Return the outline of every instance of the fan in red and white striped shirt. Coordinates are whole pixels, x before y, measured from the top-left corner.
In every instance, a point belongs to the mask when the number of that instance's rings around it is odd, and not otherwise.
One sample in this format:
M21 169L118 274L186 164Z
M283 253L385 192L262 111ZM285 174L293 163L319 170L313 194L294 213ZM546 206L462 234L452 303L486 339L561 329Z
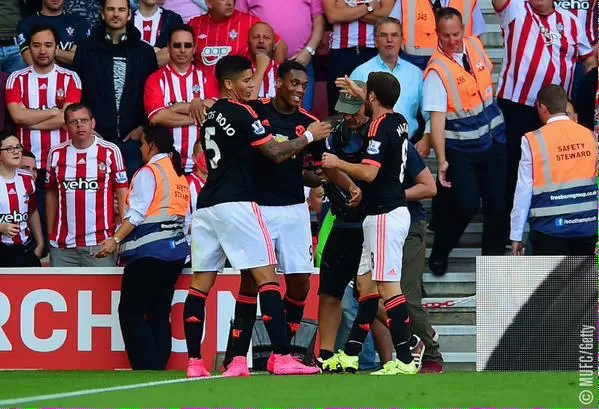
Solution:
M63 116L61 111L67 104L79 102L81 98L81 81L76 73L67 69L54 65L51 71L46 74L39 74L34 65L12 73L6 83L6 100L8 109L17 125L17 135L20 139L24 149L31 151L36 156L36 166L40 169L45 168L48 155L51 147L67 140L67 134L61 125L53 129L46 129L45 121L36 121L35 117L24 111L23 107L28 111L48 111L47 117L51 118L53 114Z
M115 194L120 189L124 200L128 183L125 167L121 153L117 146L93 135L94 142L87 149L77 149L70 140L52 148L48 158L46 180L46 189L57 191L58 201L57 213L54 224L49 234L50 244L54 247L62 249L80 247L96 246L113 235L116 225L114 207Z
M169 64L154 73L147 79L144 97L144 106L149 119L158 125L169 126L169 121L154 121L155 116L162 110L166 109L176 104L182 104L189 103L195 98L205 99L205 79L202 71L191 65L185 74L179 74ZM194 124L185 126L171 127L174 139L174 146L181 155L185 172L188 173L192 171L193 167L192 149L198 137L198 127Z
M145 111L152 124L170 128L174 139L174 146L181 155L184 171L189 174L193 169L193 147L198 137L199 132L198 127L190 117L191 102L195 99L204 100L206 96L206 89L207 83L203 71L192 65L193 48L184 46L193 44L193 33L182 30L177 30L172 33L168 47L170 57L167 65L153 73L146 81L144 100Z
M597 44L598 19L597 0L567 1L556 1L557 5L571 12L576 15L585 31L587 37L592 47Z
M258 18L234 9L234 5L230 10L227 5L222 5L217 2L213 2L207 14L197 17L189 21L189 25L193 28L196 38L197 50L195 56L195 64L199 67L206 67L205 73L209 81L215 81L214 76L215 66L219 59L228 55L239 55L246 56L248 52L249 31L254 24L262 20ZM287 47L277 34L275 36L276 51L275 56L276 61L284 61L286 57ZM208 95L208 97L218 97L218 95Z
M19 225L20 231L12 238L4 234L0 234L0 242L7 245L20 244L25 244L29 242L31 238L31 231L28 224L29 216L37 210L35 192L35 183L32 175L25 170L17 169L14 178L8 180L0 175L0 224L8 223Z
M248 52L247 56L252 62L252 68L254 72L253 80L256 85L261 85L254 90L254 98L261 98L274 97L276 93L276 75L279 64L273 59L274 53L274 43L275 35L271 25L261 22L253 25L249 33ZM259 70L264 70L264 74L261 79L256 73ZM263 54L262 56L258 57L259 54Z
M538 14L528 1L516 0L508 0L503 6L495 8L499 14L504 35L505 46L503 64L498 86L498 98L505 99L524 105L533 106L540 88L550 84L558 84L569 92L571 91L576 63L591 56L592 50L583 28L578 20L573 14L558 7L551 13L545 16ZM494 0L494 4L501 3Z

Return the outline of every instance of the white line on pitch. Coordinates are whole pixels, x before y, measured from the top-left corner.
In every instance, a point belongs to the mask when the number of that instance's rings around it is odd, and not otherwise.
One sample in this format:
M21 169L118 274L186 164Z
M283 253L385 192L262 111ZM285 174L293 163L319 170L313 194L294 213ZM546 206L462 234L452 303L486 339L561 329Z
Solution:
M32 402L49 400L67 398L118 391L137 389L172 384L194 381L202 381L219 378L222 378L222 374L208 378L185 378L165 380L134 384L110 387L102 388L88 389L62 393L42 395L19 398L9 399L0 401L0 406L2 407Z

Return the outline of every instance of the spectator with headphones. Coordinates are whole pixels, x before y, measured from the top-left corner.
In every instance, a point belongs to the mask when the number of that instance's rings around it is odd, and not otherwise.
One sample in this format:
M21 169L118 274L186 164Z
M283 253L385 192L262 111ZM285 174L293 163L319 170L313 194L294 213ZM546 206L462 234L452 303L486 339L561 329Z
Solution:
M143 122L146 117L143 103L144 87L146 80L158 67L154 49L141 39L141 35L131 22L132 13L128 0L102 0L102 25L96 28L88 39L77 47L73 63L74 70L80 75L84 91L81 99L94 113L96 121L96 131L105 139L116 144L121 149L129 177L143 165L139 148Z

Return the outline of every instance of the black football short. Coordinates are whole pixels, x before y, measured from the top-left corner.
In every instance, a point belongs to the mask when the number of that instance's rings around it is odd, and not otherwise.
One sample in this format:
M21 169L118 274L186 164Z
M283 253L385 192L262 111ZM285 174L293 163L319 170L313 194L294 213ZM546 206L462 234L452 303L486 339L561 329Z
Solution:
M333 226L324 249L320 266L320 275L319 294L326 294L342 300L346 288L350 281L354 279L358 271L361 257L363 242L363 231L361 227L341 227Z

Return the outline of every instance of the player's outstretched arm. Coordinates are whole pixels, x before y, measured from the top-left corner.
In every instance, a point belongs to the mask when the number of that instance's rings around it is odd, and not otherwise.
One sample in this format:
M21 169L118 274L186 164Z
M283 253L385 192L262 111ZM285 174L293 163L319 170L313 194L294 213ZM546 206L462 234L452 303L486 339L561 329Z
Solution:
M296 155L311 142L322 140L326 138L330 134L331 126L325 122L313 122L301 137L280 143L272 139L265 143L257 146L257 149L268 158L275 163L280 163Z
M302 149L308 145L309 141L304 135L302 137L280 143L273 139L271 139L267 142L258 146L257 149L270 160L278 164L283 162L299 153Z

